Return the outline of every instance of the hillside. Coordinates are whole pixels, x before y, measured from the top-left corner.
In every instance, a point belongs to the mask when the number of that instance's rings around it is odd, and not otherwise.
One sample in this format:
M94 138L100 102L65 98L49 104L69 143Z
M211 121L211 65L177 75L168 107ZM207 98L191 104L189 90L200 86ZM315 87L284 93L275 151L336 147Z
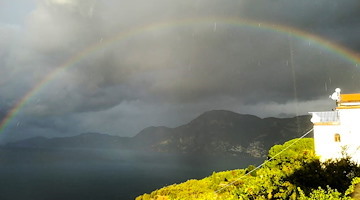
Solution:
M240 156L265 157L269 148L275 144L279 144L292 138L298 137L312 127L310 120L310 116L302 116L291 118L268 118L262 119L252 115L245 115L223 110L207 111L185 125L174 128L162 127L149 127L143 130L134 137L130 138L97 133L86 133L71 137L53 138L38 137L10 143L6 146L20 148L26 147L37 148L108 148L137 150L157 152L178 153L197 153L217 155L218 154L224 154Z
M321 164L318 159L314 155L313 138L306 138L304 139L295 139L287 142L282 145L276 145L270 149L268 154L269 160L265 161L261 167L250 166L246 169L241 169L214 173L210 176L200 180L189 180L183 183L171 185L141 196L137 197L136 200L166 200L195 199L199 200L220 199L256 199L260 200L269 199L290 199L311 200L346 199L350 200L352 196L358 195L354 191L356 184L360 182L360 167L352 162L346 157L337 161L331 161Z
M187 124L172 129L164 127L154 127L148 128L140 132L134 139L138 141L143 141L145 145L153 150L161 152L201 153L214 154L224 154L240 155L249 154L254 157L265 157L268 149L275 144L279 144L290 139L298 137L313 127L310 121L310 116L302 116L291 118L268 118L262 119L252 115L244 115L228 111L220 110L212 111L206 112L201 115Z

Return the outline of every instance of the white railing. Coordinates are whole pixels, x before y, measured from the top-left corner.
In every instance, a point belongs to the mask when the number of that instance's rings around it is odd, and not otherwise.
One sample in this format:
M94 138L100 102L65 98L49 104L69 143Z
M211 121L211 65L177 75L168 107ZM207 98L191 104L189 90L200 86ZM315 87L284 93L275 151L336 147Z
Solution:
M328 122L340 122L340 118L339 113L338 111L328 111L324 112L310 112L312 115L311 122L315 123Z

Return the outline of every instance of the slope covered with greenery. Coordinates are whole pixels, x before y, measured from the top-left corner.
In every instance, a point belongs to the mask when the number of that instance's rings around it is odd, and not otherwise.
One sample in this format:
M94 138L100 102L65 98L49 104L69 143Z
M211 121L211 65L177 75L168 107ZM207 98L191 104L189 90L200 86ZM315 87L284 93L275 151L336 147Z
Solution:
M216 199L227 199L231 200L240 199L299 199L303 200L310 199L351 199L355 184L360 183L360 167L351 161L350 158L345 156L339 160L320 163L318 159L314 154L313 138L305 138L303 139L295 139L287 142L282 145L276 145L271 148L268 154L268 160L264 162L261 167L250 166L246 169L233 170L215 173L201 180L190 180L184 183L171 185L144 195L137 197L136 200L170 200L193 199L207 200Z

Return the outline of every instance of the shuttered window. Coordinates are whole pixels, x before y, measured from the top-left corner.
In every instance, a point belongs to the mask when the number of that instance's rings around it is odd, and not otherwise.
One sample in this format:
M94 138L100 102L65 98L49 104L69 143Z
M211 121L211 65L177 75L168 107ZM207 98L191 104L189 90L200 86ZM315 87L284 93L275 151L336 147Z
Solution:
M341 142L341 139L340 134L336 133L334 136L335 142Z

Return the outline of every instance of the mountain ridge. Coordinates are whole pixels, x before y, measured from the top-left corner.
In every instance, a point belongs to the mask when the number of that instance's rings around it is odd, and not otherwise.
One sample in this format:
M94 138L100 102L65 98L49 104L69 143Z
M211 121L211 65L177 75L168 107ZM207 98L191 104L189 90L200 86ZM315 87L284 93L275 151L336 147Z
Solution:
M310 116L300 116L289 118L260 118L256 116L247 114L241 114L230 111L222 110L212 110L203 113L189 122L174 128L170 128L165 126L153 126L145 128L133 137L123 137L99 133L83 133L76 136L57 138L36 137L10 143L4 146L15 148L107 148L137 150L145 151L189 154L193 153L210 154L226 154L236 156L264 157L268 149L275 144L279 144L290 139L300 136L312 127L310 120Z

